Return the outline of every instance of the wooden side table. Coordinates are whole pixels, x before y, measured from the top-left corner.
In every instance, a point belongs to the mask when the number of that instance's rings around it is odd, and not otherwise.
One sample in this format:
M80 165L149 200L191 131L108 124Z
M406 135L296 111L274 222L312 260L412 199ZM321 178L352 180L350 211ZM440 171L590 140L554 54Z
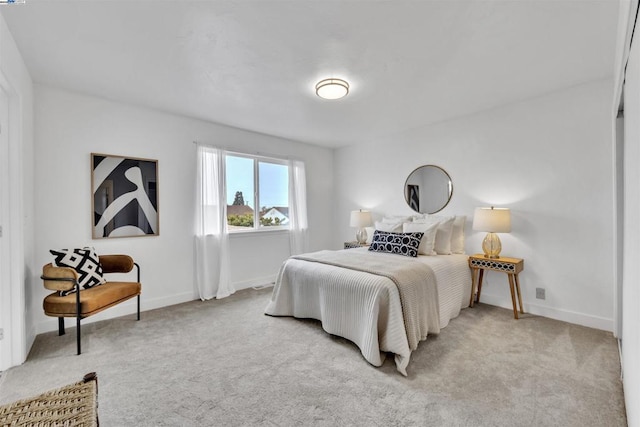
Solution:
M470 307L474 306L474 292L477 284L477 295L475 302L479 302L480 298L484 273L485 270L490 270L507 273L510 287L514 318L518 320L518 310L517 303L519 303L519 309L520 313L524 313L518 277L518 273L522 272L524 265L524 260L519 258L510 258L506 257L492 258L487 258L482 254L476 254L469 257L469 266L472 271L472 284L470 300Z
M356 241L351 241L347 242L344 242L344 249L350 249L362 247L368 247L371 245L368 243L360 243Z

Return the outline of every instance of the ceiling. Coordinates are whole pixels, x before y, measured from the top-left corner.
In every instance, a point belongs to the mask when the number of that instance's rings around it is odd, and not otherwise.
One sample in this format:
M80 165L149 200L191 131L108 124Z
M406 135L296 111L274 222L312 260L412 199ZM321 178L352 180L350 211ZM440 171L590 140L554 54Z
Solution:
M222 1L156 0L27 0L26 4L0 8L35 82L304 142L333 147L374 141L406 130L525 99L613 75L618 5L618 0L412 0L372 1L356 0ZM314 83L326 77L344 78L351 84L351 92L343 100L327 101L315 96Z

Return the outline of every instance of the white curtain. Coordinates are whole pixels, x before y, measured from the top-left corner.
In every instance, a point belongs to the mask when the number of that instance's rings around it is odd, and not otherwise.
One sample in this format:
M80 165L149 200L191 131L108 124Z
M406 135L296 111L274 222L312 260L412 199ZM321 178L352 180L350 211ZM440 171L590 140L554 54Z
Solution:
M229 241L226 217L227 204L226 200L225 155L223 150L198 144L197 149L196 199L195 238L195 277L200 299L205 300L213 298L223 298L233 294L235 290L229 280L230 263L229 256Z
M305 167L303 162L298 160L289 160L289 196L290 252L293 255L308 252L308 229L307 214L306 191L306 184Z

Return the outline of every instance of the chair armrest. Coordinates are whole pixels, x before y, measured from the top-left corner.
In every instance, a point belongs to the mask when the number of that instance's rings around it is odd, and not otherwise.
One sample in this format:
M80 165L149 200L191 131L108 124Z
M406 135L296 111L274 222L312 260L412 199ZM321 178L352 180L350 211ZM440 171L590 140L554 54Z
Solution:
M46 289L58 291L66 291L74 289L76 287L79 276L77 272L72 268L68 267L57 267L49 263L43 267L43 273L41 277L44 281L44 286Z
M130 256L126 255L99 255L99 261L102 267L104 273L128 273L133 269L134 265L134 261Z

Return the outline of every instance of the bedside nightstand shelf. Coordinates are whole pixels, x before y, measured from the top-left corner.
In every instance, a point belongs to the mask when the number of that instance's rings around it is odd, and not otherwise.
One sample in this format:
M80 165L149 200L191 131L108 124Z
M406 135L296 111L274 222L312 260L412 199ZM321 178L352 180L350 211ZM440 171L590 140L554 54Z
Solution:
M368 243L359 243L356 241L351 241L347 242L344 242L344 249L350 249L364 247L368 247L371 245Z
M469 266L472 272L472 282L470 302L470 307L473 307L474 302L479 302L482 288L482 283L485 270L503 272L507 274L509 283L513 308L514 318L518 320L518 311L524 314L523 306L518 275L524 269L524 260L519 258L500 257L498 258L487 258L482 254L477 254L469 257ZM474 294L477 288L477 295Z

